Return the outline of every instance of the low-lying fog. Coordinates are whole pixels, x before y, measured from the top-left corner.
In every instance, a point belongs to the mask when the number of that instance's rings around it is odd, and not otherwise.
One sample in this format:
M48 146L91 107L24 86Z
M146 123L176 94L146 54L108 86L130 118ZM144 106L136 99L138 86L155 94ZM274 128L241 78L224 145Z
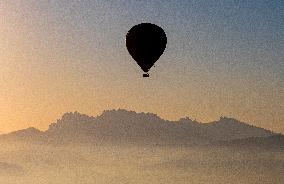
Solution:
M157 146L153 147L123 146L62 146L30 145L15 143L5 144L1 143L0 154L0 184L97 184L112 183L117 184L121 183L133 184L148 183L199 184L207 183L214 184L259 184L263 183L276 184L284 183L284 152L278 152L254 150L231 150L227 148L191 147L165 147Z

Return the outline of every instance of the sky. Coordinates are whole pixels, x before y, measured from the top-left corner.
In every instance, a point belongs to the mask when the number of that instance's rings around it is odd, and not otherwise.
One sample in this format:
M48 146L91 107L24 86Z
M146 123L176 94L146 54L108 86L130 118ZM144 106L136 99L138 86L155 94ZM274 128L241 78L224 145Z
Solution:
M0 132L7 132L32 126L44 130L66 112L75 111L95 116L101 114L104 110L121 108L141 112L153 112L165 119L174 120L187 116L198 121L207 122L218 120L220 116L233 117L257 126L284 133L284 1L280 0L237 1L225 0L221 1L159 0L120 0L0 0ZM163 28L167 35L168 41L166 50L150 71L150 78L142 78L142 71L129 54L125 46L125 35L131 27L142 22L148 22L156 24Z

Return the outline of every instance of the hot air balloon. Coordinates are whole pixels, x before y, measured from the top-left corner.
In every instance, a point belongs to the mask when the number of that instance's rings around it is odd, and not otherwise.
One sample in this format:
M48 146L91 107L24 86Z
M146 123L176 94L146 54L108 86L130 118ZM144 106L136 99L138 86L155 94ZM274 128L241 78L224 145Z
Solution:
M132 27L128 32L126 36L126 46L129 52L132 57L137 63L145 73L144 72L143 77L149 77L148 73L150 69L163 53L166 47L167 42L167 38L165 33L163 29L160 27L154 24L148 23L142 23Z

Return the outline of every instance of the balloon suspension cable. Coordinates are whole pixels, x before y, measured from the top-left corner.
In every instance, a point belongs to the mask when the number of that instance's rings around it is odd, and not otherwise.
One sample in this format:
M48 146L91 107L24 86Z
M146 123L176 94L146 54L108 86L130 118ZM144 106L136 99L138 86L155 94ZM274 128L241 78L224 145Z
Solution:
M144 72L143 77L149 77L149 73L145 73Z

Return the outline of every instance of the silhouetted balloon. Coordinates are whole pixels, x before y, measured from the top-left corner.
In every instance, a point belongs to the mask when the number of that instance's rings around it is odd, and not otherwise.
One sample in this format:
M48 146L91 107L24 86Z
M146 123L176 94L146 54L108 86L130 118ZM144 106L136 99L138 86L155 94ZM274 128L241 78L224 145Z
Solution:
M166 47L167 42L167 38L165 33L163 29L158 26L154 24L148 23L142 23L132 27L129 31L126 36L126 46L130 54L137 63L146 74L143 74L143 77L147 77L150 75L147 73L150 69L163 53Z

